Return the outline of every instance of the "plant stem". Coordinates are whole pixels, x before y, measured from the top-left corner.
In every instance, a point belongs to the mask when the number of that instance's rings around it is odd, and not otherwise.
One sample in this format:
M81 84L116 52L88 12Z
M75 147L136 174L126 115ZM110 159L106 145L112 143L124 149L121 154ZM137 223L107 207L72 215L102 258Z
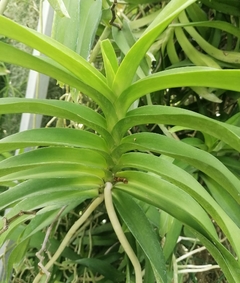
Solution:
M49 261L44 268L47 270L54 264L65 248L69 243L75 233L78 229L88 218L96 208L98 206L102 203L103 199L103 195L101 195L93 201L83 214L74 224L70 229L61 243L57 250L53 256ZM34 283L38 283L40 279L41 281L42 275L41 273L38 273L33 282Z
M112 183L106 181L106 185L104 191L105 204L108 214L110 220L114 230L122 246L129 258L134 268L136 279L136 283L142 283L142 279L141 268L139 261L129 243L123 231L116 214L113 204L112 199L112 195L111 191L112 187Z

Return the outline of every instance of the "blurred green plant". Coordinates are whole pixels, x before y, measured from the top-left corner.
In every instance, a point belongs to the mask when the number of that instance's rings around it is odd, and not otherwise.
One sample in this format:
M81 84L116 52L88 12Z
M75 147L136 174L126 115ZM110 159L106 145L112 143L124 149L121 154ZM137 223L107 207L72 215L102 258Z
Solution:
M16 23L4 17L0 17L0 33L38 50L45 55L33 56L0 41L0 60L32 69L50 76L66 87L66 95L60 100L36 100L16 98L1 98L0 103L0 113L38 113L57 118L56 127L34 129L6 137L0 141L0 152L6 152L20 148L23 153L0 162L0 184L11 187L0 195L0 209L12 208L2 221L0 244L10 239L14 242L6 268L6 283L15 264L20 271L21 264L29 266L38 264L41 272L33 271L28 282L73 282L82 281L97 282L183 282L182 274L191 271L181 270L181 261L191 256L191 248L198 247L198 240L210 252L218 265L205 266L206 270L220 267L228 282L240 282L239 245L239 156L240 148L239 109L237 103L239 96L239 29L224 21L209 21L204 9L192 0L174 0L148 6L127 5L97 1L64 1L70 16L76 20L56 17L54 37L57 41ZM175 258L181 252L176 250L178 239L182 240L189 253ZM47 249L48 259L43 258L43 251ZM224 36L218 35L218 30L224 30ZM26 252L28 261L22 262ZM78 30L79 23L85 27ZM25 153L24 148L33 148ZM226 44L229 49L221 49ZM188 244L193 238L194 244ZM60 273L60 268L67 272ZM220 106L224 101L225 107Z

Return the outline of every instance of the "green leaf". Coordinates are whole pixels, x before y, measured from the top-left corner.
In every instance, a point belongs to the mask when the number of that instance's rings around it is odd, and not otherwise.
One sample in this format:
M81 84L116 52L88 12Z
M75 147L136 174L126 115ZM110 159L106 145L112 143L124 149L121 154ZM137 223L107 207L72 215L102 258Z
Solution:
M17 213L22 210L34 210L42 208L47 207L47 211L62 207L66 205L71 205L73 202L76 206L86 199L90 199L98 196L98 188L96 187L94 188L87 188L80 190L70 190L72 189L62 191L55 188L55 191L46 191L41 194L33 195L28 197L28 198L21 201L11 209L10 214ZM39 183L43 181L42 179L38 179Z
M172 0L161 12L156 18L153 22L144 33L140 39L135 43L124 58L119 68L114 82L113 87L117 95L120 95L123 91L129 87L132 82L138 67L141 61L148 50L152 44L155 40L181 11L191 4L195 2L195 0Z
M36 99L18 98L2 98L0 101L0 114L13 113L31 113L47 115L70 120L78 123L83 124L92 129L96 131L100 134L104 136L111 143L112 138L106 130L106 120L99 114L95 111L85 105L77 104L65 101L57 100Z
M109 87L111 87L115 77L115 74L118 68L118 63L114 48L113 47L110 41L111 40L105 40L101 42L101 48L104 64L106 75L107 80Z
M82 148L53 147L45 148L41 148L13 156L0 162L0 170L4 170L4 173L8 174L9 173L15 172L18 170L33 168L35 166L55 165L68 164L80 164L92 167L101 168L106 168L107 166L106 160L98 152Z
M191 62L197 66L206 66L214 68L220 69L220 66L215 61L212 57L197 50L187 37L184 32L182 28L176 28L175 31L176 38L182 49L186 55L191 61Z
M173 253L176 246L177 242L182 230L182 223L180 222L175 218L173 218L169 229L166 235L165 234L165 239L163 247L163 253L166 259L166 260L170 258L171 254Z
M7 240L5 239L10 239L15 241L19 240L19 235L22 234L23 230L27 229L26 233L23 240L27 238L32 234L47 226L51 223L54 218L54 215L50 213L51 217L43 217L39 216L43 221L38 227L32 226L29 223L29 230L27 225L21 226L21 224L34 217L38 217L38 213L39 214L44 214L49 212L49 211L58 209L64 206L68 206L65 210L72 209L87 199L97 197L98 195L98 188L89 188L81 190L70 190L69 188L65 191L57 190L56 187L54 191L44 191L40 194L28 196L14 206L6 216L8 218L14 216L23 210L26 211L32 211L38 209L42 209L38 211L36 216L32 214L25 214L19 217L11 223L6 231L0 235L0 246ZM37 180L39 184L43 180ZM21 232L18 231L21 227ZM53 183L54 179L51 180ZM55 185L52 183L53 187ZM37 181L35 184L37 185Z
M59 177L66 178L75 178L80 175L91 175L96 176L100 178L105 178L105 174L104 170L98 168L75 163L71 164L66 164L48 164L34 165L29 169L25 169L19 168L12 173L5 173L4 170L0 171L0 183L4 184L10 181L20 180L24 180L34 178L34 179L55 178ZM31 166L26 166L29 167Z
M123 170L125 170L128 168L132 168L145 171L146 172L152 172L160 176L166 180L177 186L183 190L196 200L216 222L223 231L235 249L236 253L240 255L240 251L238 243L238 235L240 231L239 227L237 227L238 222L232 221L229 216L228 218L230 207L226 210L221 208L227 208L224 206L222 206L221 202L216 202L212 197L196 180L193 176L189 174L184 170L178 167L170 162L159 157L147 154L134 152L136 153L128 153L121 156L118 166ZM235 208L237 203L226 191L222 192L222 190L217 190L216 194L227 194L228 196L229 202L235 202Z
M129 20L124 19L123 22L123 24L121 30L117 29L118 28L113 28L113 36L114 40L124 55L126 55L129 51L131 47L135 44L136 40L130 28L130 24ZM139 78L142 78L146 76L149 72L149 67L146 58L143 58L140 63L140 65L137 69L136 73Z
M184 27L185 29L189 34L199 45L206 53L215 58L221 61L230 63L239 64L240 62L240 52L229 51L223 52L223 50L218 49L212 45L197 32L194 27ZM179 16L179 20L183 23L188 23L189 21L187 17L185 12L183 11Z
M113 190L114 203L121 217L143 250L146 256L150 262L157 282L167 282L165 261L164 259L162 250L157 235L149 221L145 215L143 211L135 201L131 197L126 194L116 190L117 191ZM151 239L151 245L145 240L147 239ZM129 210L125 208L128 206Z
M240 269L239 264L232 254L222 245L217 236L210 219L204 215L204 210L202 210L201 206L196 203L190 198L188 194L185 195L180 189L175 189L176 187L171 185L171 183L166 183L152 174L141 172L125 171L117 174L117 175L128 180L128 184L120 182L115 185L116 189L119 189L140 199L164 210L178 219L185 224L192 228L191 230L194 231L194 235L199 238L212 254L216 260L227 274L226 276L232 281L228 282L238 282L239 278L239 271ZM233 277L236 281L232 280Z
M120 190L132 195L133 196L164 210L171 215L178 219L185 224L195 229L210 239L217 241L217 235L210 219L202 207L188 194L181 189L170 183L162 179L158 176L152 173L132 171L126 171L117 173L117 176L123 177L128 180L128 185L121 182L115 183L116 190Z
M73 201L70 203L66 203L66 206L59 207L56 205L49 206L45 207L37 212L36 214L26 226L23 232L19 241L23 241L26 239L30 238L30 241L32 241L32 237L31 236L35 235L39 235L39 231L43 232L44 236L46 232L43 229L48 226L52 224L56 219L57 215L62 208L63 210L60 216L64 216L72 210L78 205L86 200L86 197L82 196L77 200ZM49 242L50 241L49 245L49 249L50 247L52 240L50 236ZM55 252L58 246L55 245L55 250L51 251ZM42 244L44 240L43 238L41 244ZM39 249L42 248L40 244ZM57 240L58 244L60 243Z
M33 218L34 216L34 214L25 214L21 216L20 216L16 219L9 224L11 225L8 225L8 229L0 235L0 246L2 246L5 241L8 240L18 241L19 237L21 234L24 228L21 224ZM18 209L15 213L15 214L8 213L5 217L9 218L16 215L17 214L22 210L18 208ZM2 228L2 225L1 224L0 228ZM2 220L1 223L2 224Z
M128 109L132 104L136 100L146 94L160 90L177 87L196 86L200 86L226 89L240 92L240 86L238 83L238 79L240 75L240 70L224 70L216 69L205 67L181 67L183 68L172 69L163 71L149 76L134 83L123 92L116 103L116 105L121 105L121 108L117 108L118 116L124 116Z
M48 178L42 179L33 179L20 183L14 187L11 188L1 194L0 202L0 206L1 210L12 204L21 200L27 199L31 197L37 199L38 199L38 196L44 195L48 196L48 193L57 192L77 192L77 191L81 192L87 196L91 192L91 188L96 188L102 185L102 180L95 176L82 175L76 178L60 178L46 179ZM21 208L22 210L26 210L29 208Z
M97 103L99 104L105 113L108 113L106 109L112 108L111 104L112 105L106 97L98 92L98 91L85 83L76 78L76 76L68 70L53 60L42 56L34 56L18 49L10 45L0 42L0 61L6 62L17 65L34 70L47 75L56 79L64 83L72 86L86 94L90 97Z
M240 131L238 127L230 126L228 124L217 121L192 111L190 111L180 108L171 107L165 106L156 105L152 106L146 106L142 107L132 110L127 113L126 117L118 122L113 130L113 135L118 135L119 140L125 134L128 129L134 126L144 124L153 123L182 126L197 130L204 132L221 140L228 144L240 152ZM213 131L212 129L216 129Z
M176 140L165 137L165 136L152 133L141 133L135 134L123 138L122 143L115 151L113 154L117 156L121 155L125 152L133 150L147 151L151 151L157 153L161 153L183 161L197 168L212 178L227 190L238 203L240 203L240 191L239 180L216 158L210 154L204 151L198 149Z
M188 6L186 10L188 15L192 22L201 22L206 21L208 20L208 16L206 12L199 4L195 2L195 3L191 4L193 5ZM197 29L200 34L206 39L209 34L209 29L205 27L198 27Z
M217 183L213 180L208 177L208 176L201 174L201 177L206 184L208 189L213 197L219 204L234 222L240 229L240 221L239 217L240 213L240 207L239 205L234 198L231 197L229 193L225 190Z
M201 2L209 7L226 14L237 16L240 16L240 4L238 0L228 0L227 2L224 0L201 0Z
M3 152L13 150L20 148L24 148L34 146L48 146L52 145L57 146L84 147L82 148L94 149L98 151L103 152L103 154L108 152L108 148L104 140L100 137L95 134L85 131L73 129L63 128L44 128L40 129L35 129L22 132L12 135L0 140L0 152Z
M144 264L145 270L144 279L144 283L153 282L154 282L155 278L151 265L147 257L145 259L145 266Z
M213 256L217 263L220 265L223 272L227 279L227 283L234 283L239 282L240 278L240 270L239 261L236 259L234 257L225 247L218 242L212 242L198 232L191 229L191 231L202 243Z
M217 97L213 92L209 91L209 89L202 87L191 87L193 91L199 95L199 97L203 98L209 101L217 103L222 103L222 100Z
M149 25L158 15L161 11L161 8L160 10L154 11L152 13L145 15L142 16L142 17L134 19L129 23L129 26L131 30L137 30L144 27Z
M26 252L29 245L29 239L24 240L26 241L22 241L22 242L17 244L15 248L11 251L7 264L7 269L6 278L9 278L13 268L14 264L20 264L23 260Z
M240 30L236 27L230 23L223 21L203 21L201 22L196 22L178 23L174 23L169 26L172 27L185 27L189 26L204 27L209 27L219 29L223 31L225 31L239 38L240 38Z
M90 269L94 272L101 274L107 279L113 280L115 282L122 282L124 275L119 271L113 267L113 266L106 262L106 261L95 258L82 258L84 259L80 259L73 262L75 262L89 268Z
M112 98L112 92L107 85L105 77L95 68L79 55L70 49L61 44L53 39L35 31L20 25L6 18L7 17L0 16L0 34L4 35L11 38L23 43L37 50L51 58L67 69L75 76L86 84L91 86L93 85L96 90L103 94L111 100Z
M70 18L69 14L65 6L63 1L61 0L48 0L48 1L56 13L61 17L63 17Z
M69 13L70 17L66 18L56 15L54 20L52 34L54 39L58 41L68 47L87 60L89 55L98 25L101 18L102 0L78 0L80 1L72 0L64 0L66 6Z
M158 0L127 0L124 2L135 4L146 4L158 2Z

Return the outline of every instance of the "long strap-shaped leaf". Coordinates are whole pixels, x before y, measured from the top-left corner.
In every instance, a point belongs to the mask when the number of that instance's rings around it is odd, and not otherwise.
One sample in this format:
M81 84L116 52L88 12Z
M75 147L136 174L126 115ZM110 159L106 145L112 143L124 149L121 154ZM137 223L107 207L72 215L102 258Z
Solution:
M231 125L214 120L200 114L180 108L164 106L158 106L146 106L142 107L132 110L127 113L126 117L118 122L113 130L113 136L118 135L119 140L125 134L128 129L136 125L151 123L167 124L183 126L192 129L201 131L213 136L223 141L240 152L240 131L239 127L235 127Z
M79 55L70 49L51 38L28 28L20 25L6 18L7 17L0 16L0 34L4 35L11 38L23 43L37 50L51 58L66 68L78 78L83 81L88 85L94 85L95 89L101 93L106 95L111 101L112 97L112 93L107 84L104 76Z
M219 21L215 20L217 21L207 21L197 22L181 23L176 23L169 25L172 27L185 27L189 26L204 27L210 27L222 30L234 35L235 36L239 38L240 38L240 33L239 29L231 24L231 23L223 21Z
M98 168L107 168L107 164L103 156L96 151L83 148L62 147L58 146L59 147L49 147L39 148L35 150L25 152L11 157L3 160L0 163L0 170L7 170L11 173L18 169L16 168L21 168L26 169L31 168L31 166L47 165L54 164L82 164L88 166L92 166Z
M114 191L113 194L114 199L114 203L117 209L125 223L143 250L150 262L157 282L167 282L166 269L164 256L156 234L153 228L142 209L140 207L134 200L131 196L119 191ZM126 207L131 208L131 214L126 208ZM147 240L146 239L151 239L151 246Z
M197 0L172 0L160 13L158 17L153 22L144 33L141 38L137 41L129 51L125 57L117 72L113 86L114 91L118 95L122 93L131 83L135 75L137 69L142 59L145 55L151 45L155 40L161 33L171 22L178 14L188 6L195 2Z
M137 198L154 205L166 211L185 224L192 228L199 239L203 240L203 244L208 243L206 245L213 254L216 259L223 267L231 283L238 282L239 280L239 264L232 254L223 246L217 237L208 217L206 217L205 212L200 205L187 194L180 190L175 190L175 188L171 183L165 182L160 178L156 178L154 175L142 172L125 171L118 174L118 175L127 179L129 184L117 183L116 186L116 190L120 189L121 190L132 195Z
M42 128L40 129L36 129L20 132L16 134L9 136L5 138L0 141L0 152L4 152L17 149L18 148L24 148L34 146L58 146L81 147L90 149L94 149L103 153L104 154L108 153L108 148L104 140L100 137L95 134L86 131L64 128Z
M0 101L0 114L13 113L32 113L45 115L52 116L69 120L82 124L96 131L104 137L111 144L111 138L110 134L106 130L106 121L101 115L97 113L93 110L83 105L73 103L65 101L57 100L36 99L16 98L2 98Z
M152 172L159 175L163 178L184 190L186 192L194 198L220 226L224 233L230 241L235 250L239 257L240 254L239 243L239 237L240 229L228 215L227 213L235 213L235 210L231 211L231 207L229 207L229 211L224 211L221 206L221 204L218 204L214 199L200 184L193 176L189 174L184 170L175 165L170 162L156 156L151 155L137 152L124 154L120 159L119 164L123 169L131 168L135 168L146 171Z
M122 153L137 149L144 151L152 151L157 153L161 153L184 161L189 164L197 168L212 178L227 190L238 203L240 203L240 182L235 175L230 172L219 160L210 154L204 151L198 149L179 141L165 137L165 136L152 133L142 133L138 134L134 134L126 137L122 140L122 144L117 148L113 154L116 154L116 156L122 155Z
M95 176L85 175L87 176L79 176L76 178L57 178L33 179L20 183L14 187L6 191L1 194L0 202L0 206L1 210L15 202L31 197L35 197L36 199L41 195L46 194L53 192L57 192L62 193L60 192L76 191L80 191L84 194L85 191L91 190L91 188L96 188L101 184L101 179ZM20 209L26 210L30 208L23 207ZM17 211L18 213L17 209L11 208ZM11 213L14 215L14 212Z
M236 225L240 228L240 217L239 219L240 211L240 206L236 201L236 200L232 198L230 194L225 190L217 183L215 181L204 174L201 173L200 175L206 185L208 190L211 195L219 204L224 211L229 215ZM238 165L239 167L239 163L238 161Z
M54 191L47 192L47 190L41 194L31 196L26 198L13 207L10 212L5 217L10 217L16 215L19 211L24 210L29 211L37 209L44 207L48 207L52 209L60 208L66 205L74 207L81 203L83 200L96 197L98 194L98 187L92 188L86 188L86 187L81 190L68 190L63 191L57 190L57 186ZM0 247L4 241L9 240L11 234L15 229L15 228L19 229L19 224L27 220L26 217L33 217L33 215L24 215L12 222L7 231L0 235ZM44 223L42 227L49 225L48 221ZM52 184L54 184L54 179L52 179ZM39 183L43 180L37 180ZM22 232L21 226L19 232ZM19 233L17 233L17 234L19 238ZM34 189L34 187L31 188Z
M119 189L132 195L135 197L164 210L185 224L191 227L211 240L218 240L218 237L209 217L200 204L196 201L188 194L176 186L154 174L136 171L125 171L117 174L118 176L125 177L128 181L128 185L120 182L115 185L116 189Z
M213 256L217 263L220 265L223 272L227 279L227 283L233 283L240 282L240 271L239 260L234 258L226 248L218 242L212 242L210 241L205 237L201 234L195 230L191 229L191 231L202 243Z
M112 105L110 102L105 96L100 93L93 87L88 85L80 80L72 73L64 67L53 60L42 56L34 56L18 49L10 45L0 42L0 61L17 65L40 72L58 80L59 81L76 88L93 99L101 108L105 114L109 112L106 110L112 107Z
M103 179L105 178L105 173L102 169L90 166L82 165L84 164L68 163L64 164L64 163L60 164L54 163L56 164L46 164L44 165L40 164L34 165L30 168L19 168L13 172L8 174L5 170L0 170L0 183L4 184L10 181L20 180L33 179L58 178L56 177L67 178L75 178L81 175L96 176Z
M217 59L224 62L236 64L239 64L240 60L240 54L239 52L231 51L226 52L226 53L212 45L197 32L194 27L185 27L185 29L189 34L199 45L203 51L204 51L208 54ZM179 19L181 23L189 23L189 20L184 10L179 16Z
M60 15L55 15L52 31L53 38L60 42L71 49L84 58L87 59L89 55L95 36L96 31L101 18L102 8L102 0L66 0L65 3L68 12L71 18L63 17Z
M118 114L119 117L123 117L128 109L132 104L136 100L146 94L159 90L177 87L196 86L200 86L226 89L236 91L240 91L239 79L240 75L240 70L222 70L205 67L183 67L181 68L173 69L160 72L149 76L145 78L140 80L133 84L122 93L119 98L116 102Z

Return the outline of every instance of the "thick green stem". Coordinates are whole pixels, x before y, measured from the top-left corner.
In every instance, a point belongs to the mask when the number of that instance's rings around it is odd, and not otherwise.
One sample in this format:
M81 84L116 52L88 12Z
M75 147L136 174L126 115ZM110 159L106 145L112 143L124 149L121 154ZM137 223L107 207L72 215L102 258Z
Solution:
M110 182L106 182L106 185L104 191L105 204L108 214L110 220L114 230L122 246L129 258L134 268L136 280L136 283L142 283L142 278L141 267L139 261L129 243L123 231L116 214L115 211L112 200L112 192L111 194L112 185Z
M67 245L68 245L72 238L75 233L78 229L89 217L99 204L101 204L103 200L103 195L100 195L99 197L94 200L83 214L74 224L70 229L61 243L57 250L53 256L49 261L44 268L44 269L49 270L53 264L57 261L58 258L61 254ZM43 276L40 272L35 278L33 282L34 283L38 283L41 279Z

